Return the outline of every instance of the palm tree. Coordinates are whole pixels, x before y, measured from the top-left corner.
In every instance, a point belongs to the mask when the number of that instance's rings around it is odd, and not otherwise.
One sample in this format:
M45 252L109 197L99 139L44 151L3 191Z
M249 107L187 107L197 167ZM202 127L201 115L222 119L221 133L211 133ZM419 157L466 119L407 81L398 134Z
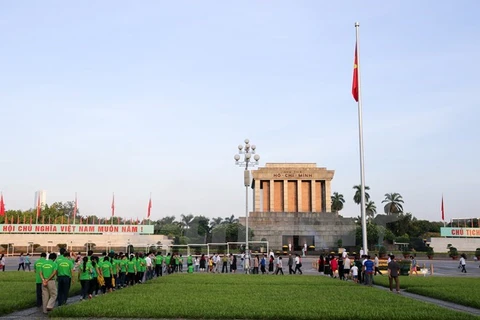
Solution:
M332 212L336 212L338 215L338 212L342 210L344 205L345 201L343 194L339 194L338 192L334 192L332 197L331 198L331 208Z
M221 224L223 220L223 218L219 217L215 218L211 218L213 219L211 220L210 225L211 229L213 229L217 226Z
M371 218L373 219L376 213L377 212L375 203L373 201L369 201L366 205L365 212L366 210L366 216Z
M387 193L386 195L385 193L385 198L382 202L382 203L386 203L384 207L384 211L387 215L403 213L403 205L402 205L404 202L402 196L398 193Z
M223 220L222 224L230 224L237 223L238 221L238 219L233 215L229 216L231 217L227 217Z
M356 190L353 198L354 202L359 205L360 203L361 205L361 185L356 185L352 187ZM368 187L370 186L365 186L365 199L365 203L368 203L370 196L366 191L371 189Z
M190 226L194 218L194 215L190 214L187 215L181 214L181 222L182 226L186 229L190 228Z

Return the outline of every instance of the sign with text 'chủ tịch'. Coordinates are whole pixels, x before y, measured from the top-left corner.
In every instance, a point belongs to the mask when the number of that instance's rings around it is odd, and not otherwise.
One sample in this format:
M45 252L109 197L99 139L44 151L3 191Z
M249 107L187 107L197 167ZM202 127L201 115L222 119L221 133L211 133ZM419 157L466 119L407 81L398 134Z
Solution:
M153 225L97 225L75 224L77 225L67 224L0 224L0 233L36 233L59 234L134 234L154 234L154 229Z
M480 228L464 228L458 227L454 228L448 227L442 227L441 230L441 236L444 237L480 237Z

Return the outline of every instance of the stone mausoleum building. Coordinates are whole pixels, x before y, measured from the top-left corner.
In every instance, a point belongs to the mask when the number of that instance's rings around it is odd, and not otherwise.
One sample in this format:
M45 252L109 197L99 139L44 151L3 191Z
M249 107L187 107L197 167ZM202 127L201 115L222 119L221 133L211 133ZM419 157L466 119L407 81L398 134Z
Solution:
M255 236L253 240L268 240L271 248L275 250L291 250L299 251L306 246L310 250L331 250L337 246L338 240L342 240L344 246L355 246L355 225L353 219L341 217L331 211L331 182L334 176L334 171L318 166L314 163L267 163L265 167L252 171L253 179L252 183L254 212L249 212L249 228L253 230ZM245 216L239 221L245 225Z

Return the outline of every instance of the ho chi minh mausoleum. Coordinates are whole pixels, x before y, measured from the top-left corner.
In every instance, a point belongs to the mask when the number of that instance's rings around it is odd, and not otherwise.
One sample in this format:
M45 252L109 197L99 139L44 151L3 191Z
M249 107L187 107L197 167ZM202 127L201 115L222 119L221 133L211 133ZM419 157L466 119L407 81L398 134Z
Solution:
M252 171L253 179L252 183L254 211L249 213L249 228L254 231L254 241L267 240L271 248L275 250L301 250L306 244L309 250L314 250L332 249L336 247L339 239L343 241L343 246L355 246L355 225L353 219L341 217L331 211L331 183L335 171L320 167L313 163L267 163L265 167ZM239 220L245 226L245 216Z

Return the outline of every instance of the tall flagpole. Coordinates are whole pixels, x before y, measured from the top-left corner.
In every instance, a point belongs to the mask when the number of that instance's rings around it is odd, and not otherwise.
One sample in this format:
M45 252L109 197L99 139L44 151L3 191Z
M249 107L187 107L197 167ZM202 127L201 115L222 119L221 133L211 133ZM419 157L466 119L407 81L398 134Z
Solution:
M362 103L361 94L361 86L360 59L359 32L359 28L360 24L357 22L355 23L356 37L356 57L355 57L357 65L355 66L357 70L357 76L358 98L358 110L359 132L360 165L361 187L361 207L362 229L363 248L365 254L368 254L367 237L366 215L365 198L365 179L364 156L363 129Z

